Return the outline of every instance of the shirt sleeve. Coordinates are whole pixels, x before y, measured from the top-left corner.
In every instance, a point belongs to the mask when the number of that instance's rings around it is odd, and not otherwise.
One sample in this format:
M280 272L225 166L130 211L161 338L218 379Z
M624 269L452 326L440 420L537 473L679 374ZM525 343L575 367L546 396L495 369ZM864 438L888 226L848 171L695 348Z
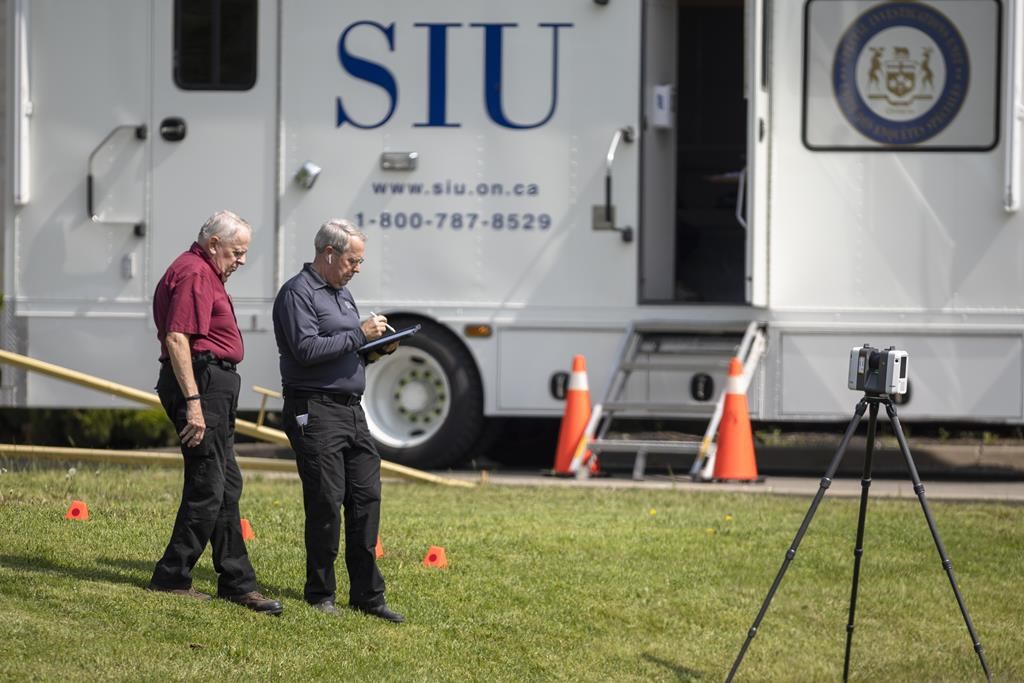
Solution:
M367 342L365 336L360 328L338 333L331 336L322 335L319 328L317 314L311 299L296 290L287 290L282 292L275 305L276 313L282 336L296 362L303 366L308 366L336 358L347 353L353 352Z
M209 287L204 286L203 279L198 273L192 273L175 283L171 290L167 320L167 331L195 335L208 335L213 311L213 297Z

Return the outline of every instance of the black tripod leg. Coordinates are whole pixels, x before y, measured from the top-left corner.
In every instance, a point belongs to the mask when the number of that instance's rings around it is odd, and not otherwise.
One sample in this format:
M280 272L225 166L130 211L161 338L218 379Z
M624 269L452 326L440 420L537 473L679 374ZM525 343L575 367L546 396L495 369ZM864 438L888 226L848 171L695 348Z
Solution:
M987 680L991 682L992 678L990 670L984 655L984 649L977 634L955 577L952 566L940 537L926 498L923 485L917 471L894 407L891 403L886 403L886 409L892 428L897 439L904 458L914 486L914 490L918 497L944 568L950 582L964 620Z
M858 591L860 564L863 553L863 542L869 490L871 484L872 462L878 410L878 403L873 401L870 405L866 448L861 485L862 487L855 547L851 594L850 601L843 675L843 682L848 680L849 667Z
M730 683L733 679L751 642L756 635L757 630L790 563L795 556L798 547L831 481L841 462L847 447L863 416L868 402L863 398L857 405L853 416L830 464L820 483L820 486L775 578L750 629L725 682Z

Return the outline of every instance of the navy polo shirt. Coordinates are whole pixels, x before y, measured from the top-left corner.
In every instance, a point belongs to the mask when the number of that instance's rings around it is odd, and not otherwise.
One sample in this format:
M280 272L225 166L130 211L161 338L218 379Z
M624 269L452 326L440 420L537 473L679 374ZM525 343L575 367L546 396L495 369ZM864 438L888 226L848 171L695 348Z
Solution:
M365 388L365 360L356 350L368 341L361 329L359 312L347 287L334 289L314 270L311 263L305 263L301 271L282 286L275 299L273 310L274 331L279 353L282 385L286 393L290 390L299 390L362 394Z

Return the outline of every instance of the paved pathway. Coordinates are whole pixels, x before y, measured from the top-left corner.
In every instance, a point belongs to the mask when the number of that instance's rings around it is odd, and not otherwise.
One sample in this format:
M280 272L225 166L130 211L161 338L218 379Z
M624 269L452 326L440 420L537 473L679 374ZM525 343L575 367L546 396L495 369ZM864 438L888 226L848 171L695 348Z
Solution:
M795 454L788 451L784 455L765 448L758 456L759 469L777 474L766 475L761 483L695 483L687 476L671 477L665 474L649 474L641 481L633 481L629 468L613 470L611 476L581 480L546 475L538 470L504 468L481 470L435 471L437 475L496 485L523 486L551 486L601 488L644 488L692 492L721 491L802 496L810 501L819 489L821 479L833 455L827 448ZM1000 450L998 459L990 454L995 450L990 447L986 462L978 462L978 448L929 445L918 449L915 458L928 500L970 500L1024 502L1024 447ZM902 457L897 450L882 448L878 451L870 493L871 497L916 499L912 484L906 472ZM850 456L826 493L826 497L859 497L861 492L860 473L862 455L852 448ZM239 455L267 456L271 447L265 444L243 443L236 448Z
M581 480L571 478L555 477L539 473L511 471L487 472L475 471L436 472L444 476L494 485L525 486L558 486L572 488L636 488L690 492L738 492L754 494L773 494L803 496L810 501L820 488L821 476L766 476L760 483L696 483L687 478L671 478L665 475L646 476L643 481L634 481L627 473ZM927 500L951 500L996 501L1024 503L1024 481L929 480L922 475ZM870 488L870 497L918 499L909 478L874 478ZM858 478L836 478L829 487L825 497L860 497L862 484Z

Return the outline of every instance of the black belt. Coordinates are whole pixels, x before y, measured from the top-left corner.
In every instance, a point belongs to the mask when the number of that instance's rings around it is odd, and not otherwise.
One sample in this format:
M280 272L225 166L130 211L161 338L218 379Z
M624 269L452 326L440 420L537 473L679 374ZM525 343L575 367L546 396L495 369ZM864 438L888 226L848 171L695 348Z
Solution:
M358 394L341 393L322 391L296 390L286 389L283 393L286 398L301 399L308 399L312 398L337 403L343 405L357 405L361 402L362 396Z
M193 367L213 365L229 371L235 371L237 367L236 363L223 359L216 358L209 350L191 355ZM161 363L169 363L169 359L161 359Z

